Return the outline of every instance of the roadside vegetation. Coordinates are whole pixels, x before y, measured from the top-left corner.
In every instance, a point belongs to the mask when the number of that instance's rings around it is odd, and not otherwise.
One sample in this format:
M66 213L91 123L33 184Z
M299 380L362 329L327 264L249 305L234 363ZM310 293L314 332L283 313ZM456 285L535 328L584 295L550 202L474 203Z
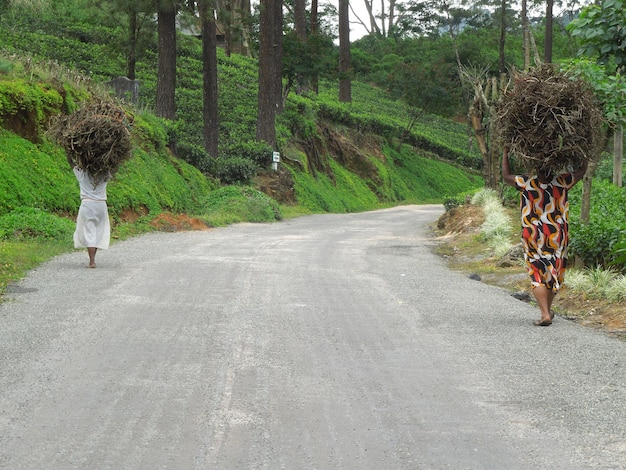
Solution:
M450 267L478 278L484 282L506 288L522 300L532 301L531 290L520 244L520 228L517 192L507 192L504 199L493 190L481 189L466 202L448 206L448 210L440 220L437 231L439 236L438 253L448 260ZM626 340L626 278L623 258L619 256L624 251L618 243L613 248L613 257L609 256L610 250L602 250L580 242L585 237L579 235L579 242L570 244L569 257L570 264L566 272L565 285L555 300L557 312L561 317L576 321L584 325L604 330ZM599 181L594 204L601 205L603 199L615 188L610 184ZM580 210L580 187L572 189L571 210L572 219L577 220ZM617 227L623 227L623 207L618 198L609 218L618 217L614 222ZM584 260L592 257L597 264L590 265ZM610 257L615 261L606 262Z

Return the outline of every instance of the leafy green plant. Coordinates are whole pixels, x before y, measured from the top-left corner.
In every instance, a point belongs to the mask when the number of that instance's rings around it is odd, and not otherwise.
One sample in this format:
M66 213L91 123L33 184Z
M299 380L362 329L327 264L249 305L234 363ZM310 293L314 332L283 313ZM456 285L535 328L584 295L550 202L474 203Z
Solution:
M246 159L254 162L261 167L268 167L272 160L273 149L265 142L250 141L246 142L237 142L227 147L222 153L223 153L222 157L229 158L233 158L237 157Z
M614 247L626 240L623 222L626 218L626 189L618 187L604 180L598 180L593 183L590 220L588 224L581 224L579 218L582 190L581 185L577 185L570 192L570 252L584 261L585 266L599 266L607 267L614 261Z
M603 0L592 5L587 6L581 11L580 16L571 22L567 27L573 36L580 36L583 43L582 52L591 56L598 56L604 64L612 58L618 67L626 66L626 53L623 46L626 36L626 32L622 26L626 18L626 3L622 0Z
M622 241L615 243L612 248L611 254L612 260L609 264L623 271L626 270L626 232L622 232Z
M208 167L210 173L220 180L223 183L228 185L238 183L249 183L252 177L255 176L259 166L253 161L244 157L227 157L210 160Z
M13 63L4 59L0 58L0 74L1 74L5 75L10 73L13 69Z
M213 192L202 201L201 218L212 226L219 226L241 222L270 222L282 219L281 211L277 203L266 195L251 187L241 186L226 186Z
M9 240L19 240L37 238L49 240L71 240L75 225L73 221L49 213L43 210L29 207L20 207L7 214L0 216L0 239Z
M626 277L623 275L611 269L606 269L600 266L590 268L586 268L583 270L568 270L566 273L566 283L568 287L574 291L582 293L589 298L602 299L611 302L619 302L626 299Z

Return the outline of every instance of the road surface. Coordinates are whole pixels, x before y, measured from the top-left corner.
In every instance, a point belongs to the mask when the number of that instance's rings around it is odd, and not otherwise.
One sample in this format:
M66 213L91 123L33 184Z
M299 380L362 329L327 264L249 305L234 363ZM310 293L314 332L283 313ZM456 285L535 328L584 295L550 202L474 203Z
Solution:
M97 254L98 269L85 269L85 251L63 255L41 266L13 288L0 307L0 469L182 469L390 469L626 469L626 342L558 318L548 329L531 325L539 314L534 306L518 301L507 292L451 271L433 252L434 241L428 229L444 209L432 206L408 206L359 214L309 216L273 224L243 224L200 232L151 234L115 244Z

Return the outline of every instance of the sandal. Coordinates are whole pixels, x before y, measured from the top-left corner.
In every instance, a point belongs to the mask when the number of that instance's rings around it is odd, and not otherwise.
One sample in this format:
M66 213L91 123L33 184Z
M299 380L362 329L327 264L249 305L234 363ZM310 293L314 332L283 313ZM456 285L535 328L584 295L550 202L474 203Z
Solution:
M552 320L548 320L542 319L534 322L532 323L536 326L549 326L552 324Z

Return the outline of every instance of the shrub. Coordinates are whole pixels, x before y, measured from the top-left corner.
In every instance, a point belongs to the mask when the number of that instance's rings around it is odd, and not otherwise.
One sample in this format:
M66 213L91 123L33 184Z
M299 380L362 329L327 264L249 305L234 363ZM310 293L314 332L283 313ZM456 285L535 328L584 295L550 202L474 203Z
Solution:
M463 205L465 199L458 196L454 196L456 197L449 197L445 199L443 204L446 212L450 211L452 209Z
M222 157L227 158L236 158L234 157L244 158L252 161L263 167L267 167L271 163L273 150L271 146L265 142L249 141L244 142L239 142L223 150Z
M255 176L259 168L257 164L251 160L243 157L229 157L225 158L212 159L209 163L209 172L223 183L227 184L246 183L250 182L251 178Z
M211 168L211 158L204 148L205 147L186 141L184 142L179 142L176 147L177 155L183 160L204 172L209 172Z
M211 225L222 225L244 221L251 222L268 222L280 220L282 216L278 204L268 196L254 188L241 186L227 186L214 191L203 200L201 217Z
M572 253L583 260L585 266L589 266L598 265L606 267L613 261L612 257L614 252L612 248L625 236L620 228L612 226L611 221L593 220L588 224L583 224L575 220L571 222L572 234L569 246Z
M13 69L13 63L5 60L5 59L0 58L0 74L6 74L10 73Z
M619 301L626 300L626 276L622 275L614 280L608 287L606 293L607 300L612 301Z
M0 239L9 240L7 239L17 240L38 238L49 240L60 240L71 239L75 226L74 222L70 220L50 214L40 209L25 207L20 207L0 217Z

